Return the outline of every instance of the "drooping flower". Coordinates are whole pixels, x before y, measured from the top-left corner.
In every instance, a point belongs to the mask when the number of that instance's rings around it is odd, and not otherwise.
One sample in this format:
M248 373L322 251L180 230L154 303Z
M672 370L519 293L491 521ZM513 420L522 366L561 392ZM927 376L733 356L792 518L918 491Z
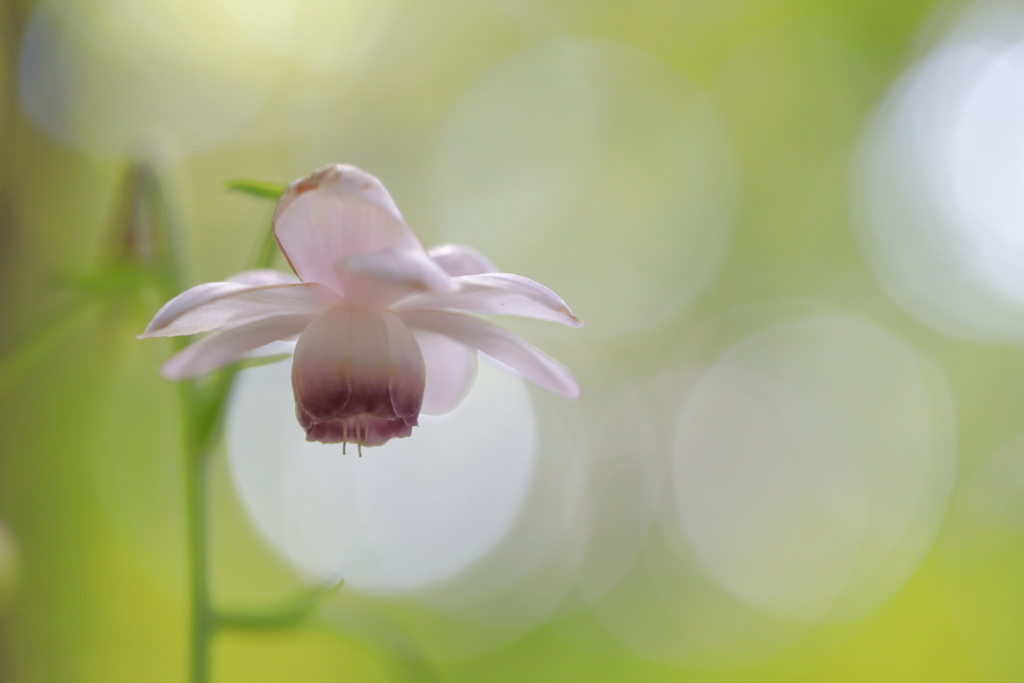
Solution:
M309 441L375 446L411 434L421 412L440 415L455 408L473 383L476 351L489 355L547 390L571 398L579 397L579 386L567 368L511 332L468 313L499 314L548 320L576 327L583 325L553 291L523 276L498 272L482 255L464 246L444 245L426 250L402 217L390 195L378 179L351 165L329 165L291 184L278 202L273 223L274 237L298 278L272 270L245 271L223 281L203 284L190 288L161 307L139 339L212 332L166 361L161 370L169 380L195 377L237 360L250 351L274 341L298 337L291 369L297 417Z

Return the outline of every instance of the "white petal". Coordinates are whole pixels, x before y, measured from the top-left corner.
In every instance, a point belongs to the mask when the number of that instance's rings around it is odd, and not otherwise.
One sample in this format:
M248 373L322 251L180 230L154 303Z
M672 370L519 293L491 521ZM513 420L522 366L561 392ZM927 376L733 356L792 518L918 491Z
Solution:
M449 244L432 247L428 252L429 256L451 276L473 275L485 273L496 272L497 268L485 257L474 249L461 245Z
M233 282L213 282L192 287L165 304L156 314L140 338L188 335L209 331L233 322L276 314L317 314L339 301L337 297L330 289L315 283L259 286L255 287Z
M579 398L580 388L570 371L554 359L514 334L488 322L462 314L441 311L411 310L396 312L406 324L415 329L425 330L445 335L489 355L519 372L527 379L541 387L568 398Z
M390 303L418 292L453 292L457 290L455 282L420 249L387 249L374 253L354 254L339 261L334 268L346 301L379 308L386 308Z
M198 376L239 359L246 353L263 345L298 334L316 317L312 314L290 315L275 315L248 321L216 332L190 345L168 360L161 368L161 372L166 378L175 380Z
M296 274L305 282L319 282L340 292L333 268L339 260L352 254L373 252L395 247L423 249L421 243L404 221L388 192L377 178L355 167L337 164L325 167L291 184L278 203L274 218L274 231L277 241Z
M242 272L227 278L226 282L230 282L252 286L260 286L284 284L298 284L302 282L293 274L285 273L272 269L255 269Z
M449 337L432 332L417 329L412 331L422 355L425 369L425 387L421 412L430 415L441 415L454 410L468 394L475 380L477 369L477 360L475 351Z
M579 328L584 324L571 312L566 303L551 290L532 280L518 275L503 273L488 273L454 278L459 287L459 291L449 295L430 293L415 294L395 305L396 310L424 309L429 310L456 310L476 313L510 315L552 321Z

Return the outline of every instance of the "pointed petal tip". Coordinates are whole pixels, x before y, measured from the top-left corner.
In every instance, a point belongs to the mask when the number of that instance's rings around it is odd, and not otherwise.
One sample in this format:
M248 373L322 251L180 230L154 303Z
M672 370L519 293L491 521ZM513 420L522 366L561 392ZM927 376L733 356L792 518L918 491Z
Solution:
M147 326L142 333L136 335L136 339L141 340L172 336L178 336L171 334L166 334L164 331L168 328L168 324L164 321L160 321L158 325L158 318L155 317Z
M566 324L576 328L581 328L584 326L584 322L577 317L572 312L568 307L564 306L558 309L558 312L563 314L567 319Z
M574 400L578 400L582 394L582 390L580 385L573 375L566 369L567 376L563 378L563 382L562 386L550 389L553 393L567 399Z
M159 370L160 375L165 379L171 381L179 381L189 378L185 375L181 374L176 365L171 363L173 356L172 359L162 365Z

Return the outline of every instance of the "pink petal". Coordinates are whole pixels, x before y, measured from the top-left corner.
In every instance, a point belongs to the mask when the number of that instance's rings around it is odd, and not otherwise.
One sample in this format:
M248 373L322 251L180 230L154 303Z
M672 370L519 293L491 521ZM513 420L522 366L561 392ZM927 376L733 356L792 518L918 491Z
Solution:
M571 312L566 303L551 290L532 280L518 275L503 273L489 273L485 274L462 276L455 279L460 291L448 295L429 293L417 294L404 299L393 307L397 310L455 310L487 314L497 314L532 318L557 322L579 328L584 324Z
M422 353L425 371L425 387L421 412L430 415L439 415L447 413L455 409L470 391L475 380L477 368L476 353L466 346L446 336L422 330L414 329L412 333Z
M241 272L226 279L227 282L237 283L252 286L260 286L284 284L298 284L301 282L295 275L271 269L255 269Z
M350 255L335 265L334 269L346 301L364 307L386 308L393 302L418 292L452 292L458 290L455 282L420 249L387 249L378 252Z
M296 274L305 282L319 282L341 293L333 271L334 263L351 254L374 252L394 247L422 248L421 243L402 218L390 195L378 179L353 166L336 164L324 167L290 185L278 203L274 218L274 233L281 248Z
M520 373L527 379L541 387L568 398L579 398L580 388L570 371L557 361L511 332L490 323L463 314L443 311L411 310L396 313L411 328L442 334L489 355Z
M472 248L460 245L449 244L432 247L428 252L429 256L451 276L473 275L492 272L496 272L497 268L484 256Z
M313 314L297 315L289 314L271 316L248 321L218 331L190 345L168 360L161 368L161 372L167 379L178 380L197 376L238 360L246 353L263 345L298 334L315 318Z
M140 338L188 335L209 331L230 323L252 318L278 314L316 314L337 303L338 298L332 291L316 283L251 286L234 282L214 282L195 286L178 295L159 310Z
M406 430L417 424L424 391L424 368L421 353L409 329L393 313L349 309L338 305L319 315L300 336L295 352L292 377L299 421L306 430L308 440L345 441L374 445L372 435L406 436ZM333 426L317 427L327 422L342 428L348 425L354 430L348 434L336 434ZM386 421L390 426L383 425L372 418Z

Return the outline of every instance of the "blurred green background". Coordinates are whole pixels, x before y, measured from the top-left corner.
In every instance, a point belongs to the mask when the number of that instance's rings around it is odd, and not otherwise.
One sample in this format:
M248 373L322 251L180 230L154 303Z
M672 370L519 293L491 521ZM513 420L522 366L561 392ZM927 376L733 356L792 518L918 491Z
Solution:
M380 177L426 245L455 241L477 247L503 270L532 277L559 292L587 324L581 331L515 320L507 323L572 368L585 390L579 402L562 401L481 365L477 388L459 411L360 459L295 441L286 364L245 371L213 470L213 574L216 603L230 607L270 606L329 576L348 580L309 623L286 633L223 633L215 642L214 681L1024 681L1024 281L1024 4L914 0L44 0L2 0L0 18L0 676L10 682L181 681L185 676L187 615L178 394L156 371L172 344L134 340L163 300L125 259L139 253L123 231L143 211L132 163L156 173L187 266L185 285L222 279L246 267L269 225L270 203L223 190L233 177L287 182L331 161L354 164Z

